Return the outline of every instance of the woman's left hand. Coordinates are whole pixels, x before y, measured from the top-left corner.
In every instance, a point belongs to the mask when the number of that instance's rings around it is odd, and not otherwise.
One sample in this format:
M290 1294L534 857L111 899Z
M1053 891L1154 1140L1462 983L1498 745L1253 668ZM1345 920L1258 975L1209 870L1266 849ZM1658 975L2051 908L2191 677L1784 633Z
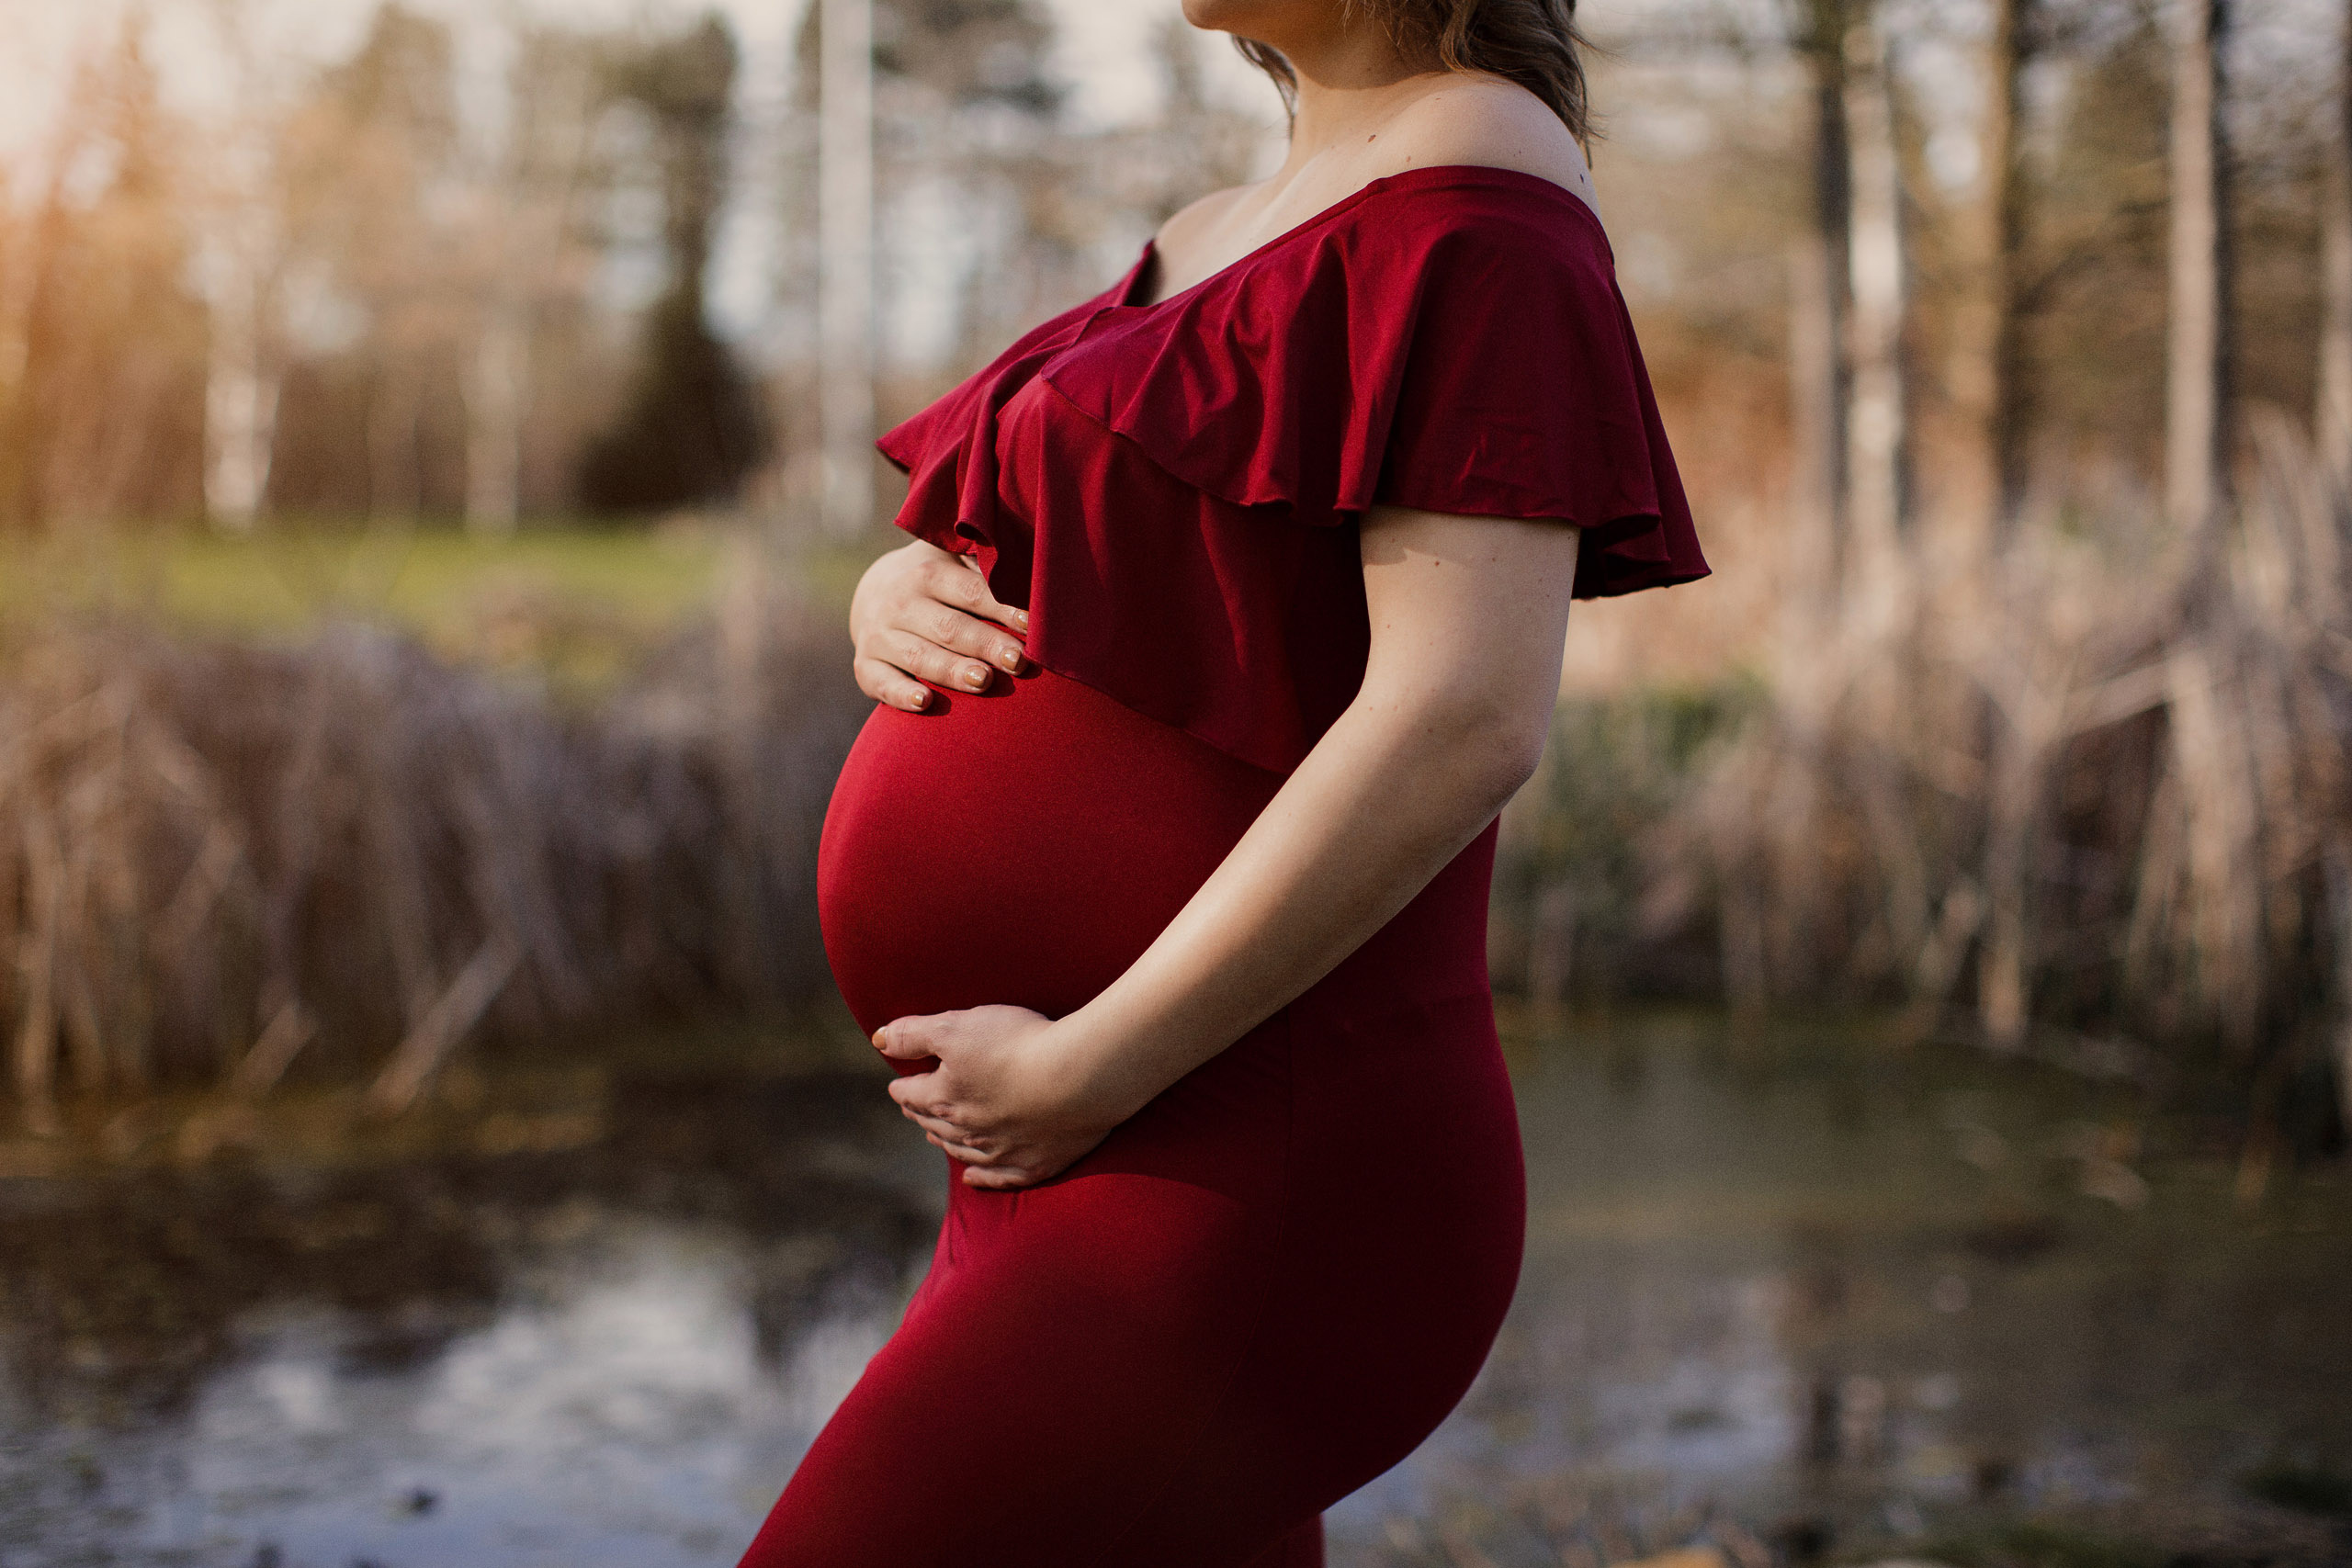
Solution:
M934 1068L897 1078L888 1090L909 1118L922 1127L930 1142L964 1164L963 1180L973 1188L1009 1189L1033 1185L1060 1173L1099 1144L1123 1118L1088 1101L1080 1069L1051 1021L1029 1010L1009 1006L989 1006L959 1011L895 1020L876 1033L873 1043L886 1055L903 1062L937 1057Z

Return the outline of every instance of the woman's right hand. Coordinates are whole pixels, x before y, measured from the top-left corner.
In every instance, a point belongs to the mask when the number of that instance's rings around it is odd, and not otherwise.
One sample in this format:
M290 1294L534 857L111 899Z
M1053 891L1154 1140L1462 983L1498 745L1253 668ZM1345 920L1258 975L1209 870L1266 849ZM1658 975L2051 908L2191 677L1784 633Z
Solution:
M952 690L977 692L987 689L996 669L1017 674L1024 665L1021 635L1027 631L1028 612L998 603L976 563L918 540L878 558L863 575L851 603L850 627L854 648L854 674L860 688L874 699L911 713L927 707L933 694L923 682Z

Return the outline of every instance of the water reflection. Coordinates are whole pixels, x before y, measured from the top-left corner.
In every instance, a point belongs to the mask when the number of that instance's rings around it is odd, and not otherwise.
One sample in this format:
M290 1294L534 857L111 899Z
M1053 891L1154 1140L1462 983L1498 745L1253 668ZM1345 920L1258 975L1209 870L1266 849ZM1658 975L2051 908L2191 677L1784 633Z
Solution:
M1962 1052L1887 1049L1809 1031L1742 1043L1714 1020L1654 1021L1522 1049L1514 1075L1528 1133L1533 1206L1528 1266L1504 1340L1464 1410L1408 1465L1352 1499L1338 1518L1366 1560L1447 1562L1465 1540L1492 1562L1617 1561L1706 1535L1736 1559L1903 1551L2033 1515L2155 1542L2154 1561L2342 1562L2352 1538L2247 1503L2238 1478L2282 1457L2339 1475L2352 1456L2352 1341L2342 1303L2352 1282L2352 1214L2340 1168L2300 1174L2251 1208L2240 1202L2226 1129L2150 1115L2139 1091ZM1393 1528L1398 1518L1449 1524L1455 1551L1434 1551L1432 1529Z
M1811 1032L1743 1046L1712 1020L1654 1018L1521 1046L1515 1067L1528 1133L1534 1215L1521 1296L1487 1373L1455 1418L1412 1460L1332 1513L1333 1563L1617 1562L1705 1535L1737 1562L1893 1547L1990 1517L2064 1507L2205 1514L2248 1529L2233 1478L2267 1461L2342 1470L2352 1452L2343 1302L2352 1280L2352 1206L2334 1172L2282 1177L2250 1208L2196 1123L2151 1120L2133 1094L1958 1053L1894 1052ZM936 1225L941 1173L864 1075L578 1074L560 1096L492 1083L431 1145L359 1161L230 1156L202 1166L6 1183L0 1335L0 1565L172 1562L231 1568L729 1562L813 1433L888 1330ZM2329 1551L2327 1526L2278 1517L2273 1545L2305 1539Z
M372 1169L234 1168L198 1175L20 1185L6 1218L9 1347L0 1413L0 1562L248 1564L678 1564L731 1561L791 1465L886 1333L937 1218L937 1169L868 1077L588 1082L589 1104L477 1115L456 1145ZM594 1112L600 1136L561 1152L507 1151L515 1119Z

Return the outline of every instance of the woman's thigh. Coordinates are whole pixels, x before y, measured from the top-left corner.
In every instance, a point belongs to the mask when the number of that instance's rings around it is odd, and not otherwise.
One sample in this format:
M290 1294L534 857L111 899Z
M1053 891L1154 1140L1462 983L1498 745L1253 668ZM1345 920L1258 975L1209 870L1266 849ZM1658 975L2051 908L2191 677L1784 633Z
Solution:
M743 1562L745 1568L1096 1568L1202 1440L1264 1314L1268 1235L1245 1207L1221 1192L1154 1176L1105 1170L1001 1200L951 1241L933 1278L804 1459Z
M1483 998L1385 1010L1370 1024L1279 1018L1167 1092L1060 1179L1021 1192L982 1192L956 1184L932 1278L786 1487L743 1568L1312 1568L1317 1512L1405 1456L1450 1410L1482 1361L1515 1279L1524 1213L1516 1126Z
M1291 1042L1281 1015L1161 1095L1062 1177L1032 1189L989 1192L954 1181L933 1269L900 1325L805 1457L748 1556L744 1568L1092 1568L1170 1483L1209 1431L1254 1339L1280 1312L1276 1265L1288 1211Z

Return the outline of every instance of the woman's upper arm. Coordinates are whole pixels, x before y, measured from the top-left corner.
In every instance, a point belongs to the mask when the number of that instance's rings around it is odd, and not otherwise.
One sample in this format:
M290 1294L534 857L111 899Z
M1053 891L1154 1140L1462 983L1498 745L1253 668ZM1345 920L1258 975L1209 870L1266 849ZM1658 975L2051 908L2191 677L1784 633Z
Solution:
M1363 513L1360 545L1372 643L1363 690L1376 701L1430 705L1473 726L1496 726L1538 748L1556 698L1580 530L1562 521L1461 515L1379 505Z

